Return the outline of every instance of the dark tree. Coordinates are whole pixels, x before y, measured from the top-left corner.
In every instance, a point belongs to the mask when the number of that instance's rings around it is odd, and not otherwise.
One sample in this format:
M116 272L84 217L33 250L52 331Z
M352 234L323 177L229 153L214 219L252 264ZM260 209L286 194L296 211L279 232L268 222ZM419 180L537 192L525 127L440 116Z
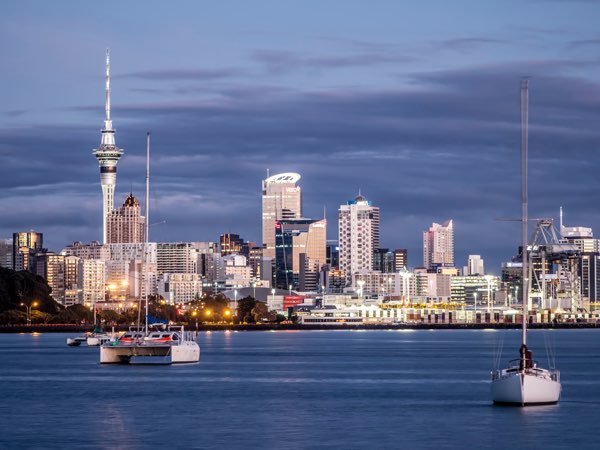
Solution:
M245 322L252 323L253 321L252 312L252 311L256 305L256 302L254 298L249 296L243 298L237 302L237 317L240 322ZM247 319L252 319L252 322L251 322Z

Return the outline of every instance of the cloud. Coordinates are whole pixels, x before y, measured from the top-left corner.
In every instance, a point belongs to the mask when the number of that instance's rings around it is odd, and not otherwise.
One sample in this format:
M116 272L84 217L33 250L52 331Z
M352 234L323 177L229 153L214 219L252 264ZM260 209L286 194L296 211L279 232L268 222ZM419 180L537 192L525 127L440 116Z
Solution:
M179 80L214 80L238 77L246 74L245 70L238 68L230 67L228 68L210 69L190 68L186 68L159 70L149 70L133 72L128 73L118 76L118 78L134 78L148 80L168 81Z
M594 39L590 39L574 40L569 42L567 47L573 49L578 48L593 46L599 46L600 44L600 38L596 38Z
M283 73L293 71L299 69L332 69L349 67L366 66L404 62L412 60L413 58L403 55L387 52L374 52L376 51L349 54L343 55L322 55L316 56L287 51L273 50L258 50L253 52L252 58L263 65L268 72L273 73Z
M151 232L156 240L215 240L222 231L238 232L247 239L260 240L260 183L267 170L301 172L306 216L320 217L324 206L328 212L330 238L336 238L337 208L360 190L382 210L382 245L393 248L409 247L412 266L420 264L421 232L433 222L455 218L458 264L470 253L481 253L495 269L500 260L510 259L518 242L518 230L494 219L519 216L519 75L524 71L532 74L530 147L531 161L531 216L555 215L559 205L565 206L570 225L600 226L600 217L589 206L599 202L600 184L595 168L600 164L600 133L596 125L600 119L600 83L564 74L562 61L541 61L525 64L518 62L500 65L466 67L459 70L415 72L403 88L306 90L237 83L219 90L213 98L115 105L116 139L126 152L118 164L117 205L132 187L134 192L143 193L145 131L152 130L152 221L168 221ZM4 214L0 235L9 236L20 223L39 227L56 249L68 243L66 237L87 240L99 238L101 196L97 163L90 151L99 141L95 115L89 107L80 107L80 119L85 125L59 127L48 125L0 131L0 207Z
M458 51L471 51L481 47L493 45L493 46L510 44L508 40L483 37L463 37L461 38L453 38L435 42L435 45L444 49L448 49Z

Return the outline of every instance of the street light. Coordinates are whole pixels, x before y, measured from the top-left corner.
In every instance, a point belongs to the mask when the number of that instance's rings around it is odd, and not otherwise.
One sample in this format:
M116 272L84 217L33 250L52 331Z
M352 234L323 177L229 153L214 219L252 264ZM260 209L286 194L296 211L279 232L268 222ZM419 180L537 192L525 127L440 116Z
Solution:
M492 299L491 297L492 293L491 282L494 278L493 275L485 275L484 279L485 278L487 282L487 293L488 299L487 297L488 310L488 314L491 310L492 304Z
M20 304L21 306L25 306L27 311L27 325L30 326L31 326L31 312L32 308L37 306L39 304L38 303L34 301L31 305L27 305L26 303L22 302Z

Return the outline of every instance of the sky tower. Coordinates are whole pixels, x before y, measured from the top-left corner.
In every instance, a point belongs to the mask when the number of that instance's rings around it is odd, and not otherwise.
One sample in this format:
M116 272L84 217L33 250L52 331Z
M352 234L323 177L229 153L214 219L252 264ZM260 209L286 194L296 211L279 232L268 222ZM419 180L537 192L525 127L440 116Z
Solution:
M103 243L107 244L107 216L114 208L114 194L116 181L117 163L119 159L123 154L123 150L118 148L115 143L115 131L112 126L112 121L110 115L110 59L109 48L106 51L106 66L105 105L106 117L104 123L104 127L101 131L101 143L98 149L95 149L93 152L99 163L100 169L100 177L103 196Z

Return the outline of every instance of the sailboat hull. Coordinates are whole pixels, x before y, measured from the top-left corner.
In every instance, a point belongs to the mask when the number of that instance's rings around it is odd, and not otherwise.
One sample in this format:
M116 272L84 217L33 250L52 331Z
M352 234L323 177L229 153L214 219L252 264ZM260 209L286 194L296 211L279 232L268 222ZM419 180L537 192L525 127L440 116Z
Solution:
M534 369L531 371L518 371L511 373L504 371L499 372L492 382L492 397L495 404L503 405L524 406L549 405L555 404L559 402L561 391L561 385L558 376L558 372L553 372L542 369Z

